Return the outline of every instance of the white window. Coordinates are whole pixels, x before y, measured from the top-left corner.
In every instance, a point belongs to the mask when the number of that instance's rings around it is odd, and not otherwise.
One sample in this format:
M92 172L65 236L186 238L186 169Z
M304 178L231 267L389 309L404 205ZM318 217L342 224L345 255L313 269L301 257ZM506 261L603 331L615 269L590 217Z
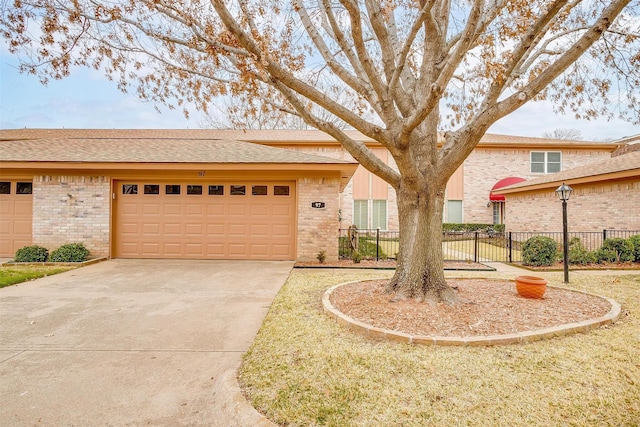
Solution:
M387 200L372 200L372 227L370 228L376 229L387 230Z
M504 203L502 202L494 202L496 203L492 203L493 207L493 224L502 224L503 222L503 211Z
M368 200L354 200L353 223L359 229L368 229Z
M376 200L366 199L364 200L354 200L353 223L360 229L376 229L387 230L387 200Z
M463 223L463 217L462 200L447 200L447 223Z
M531 152L531 165L530 169L531 173L535 173L546 174L558 172L561 170L562 156L561 152Z

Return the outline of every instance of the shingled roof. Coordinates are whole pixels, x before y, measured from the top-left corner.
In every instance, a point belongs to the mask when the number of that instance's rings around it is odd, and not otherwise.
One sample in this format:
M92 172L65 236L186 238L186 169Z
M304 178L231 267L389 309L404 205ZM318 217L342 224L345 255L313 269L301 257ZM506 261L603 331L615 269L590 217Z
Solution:
M251 163L271 164L275 163L292 164L352 164L356 162L339 160L301 152L240 141L208 139L87 138L71 139L47 138L46 139L0 140L0 161L9 162L46 162L127 163L230 163L244 164Z
M112 139L116 138L137 139L212 139L245 141L268 145L307 144L338 144L335 140L325 133L317 130L243 130L221 129L10 129L0 131L0 140L48 139L52 138L77 139ZM616 150L618 144L589 141L576 141L494 134L485 134L479 143L478 147L510 147L508 146L549 148L560 147L569 147L593 149ZM346 134L353 139L369 144L376 145L376 141L355 130L345 130Z

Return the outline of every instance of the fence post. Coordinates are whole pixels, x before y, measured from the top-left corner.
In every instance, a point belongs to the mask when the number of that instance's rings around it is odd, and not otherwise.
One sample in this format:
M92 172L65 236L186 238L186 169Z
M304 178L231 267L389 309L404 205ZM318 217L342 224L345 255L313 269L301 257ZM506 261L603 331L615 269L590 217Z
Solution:
M376 263L379 259L379 242L380 244L379 237L380 230L378 227L376 230Z
M474 241L474 262L477 263L478 261L479 241L479 235L478 231L475 232Z
M607 231L605 228L603 231L603 241L607 239Z
M508 257L509 263L513 263L512 254L512 232L509 232L508 235L507 247L508 249Z

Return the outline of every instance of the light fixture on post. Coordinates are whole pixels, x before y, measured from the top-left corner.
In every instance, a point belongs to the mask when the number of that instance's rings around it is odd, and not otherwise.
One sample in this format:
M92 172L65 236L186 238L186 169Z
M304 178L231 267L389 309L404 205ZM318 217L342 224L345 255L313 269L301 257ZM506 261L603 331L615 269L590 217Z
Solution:
M563 216L563 256L564 278L564 283L569 283L568 264L568 239L567 216L567 203L573 190L571 187L564 183L559 187L555 191L559 198L562 202Z

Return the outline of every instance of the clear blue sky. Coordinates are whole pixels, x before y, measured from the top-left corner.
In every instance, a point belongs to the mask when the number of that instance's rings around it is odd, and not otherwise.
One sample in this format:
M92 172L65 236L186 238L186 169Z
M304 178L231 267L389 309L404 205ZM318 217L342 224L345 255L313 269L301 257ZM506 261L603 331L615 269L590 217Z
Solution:
M62 81L51 81L44 87L36 77L18 74L16 67L17 59L5 52L4 45L0 57L0 129L25 128L171 128L180 129L201 127L202 117L197 111L191 111L191 118L187 120L180 111L172 111L161 105L161 114L155 110L153 104L143 102L131 94L123 94L117 90L115 83L108 81L98 70L78 69ZM592 121L576 120L570 117L554 115L549 105L538 103L526 106L495 124L489 132L513 135L539 137L546 131L552 131L559 128L581 129L583 140L617 139L640 133L640 127L621 121L608 122L604 120Z

